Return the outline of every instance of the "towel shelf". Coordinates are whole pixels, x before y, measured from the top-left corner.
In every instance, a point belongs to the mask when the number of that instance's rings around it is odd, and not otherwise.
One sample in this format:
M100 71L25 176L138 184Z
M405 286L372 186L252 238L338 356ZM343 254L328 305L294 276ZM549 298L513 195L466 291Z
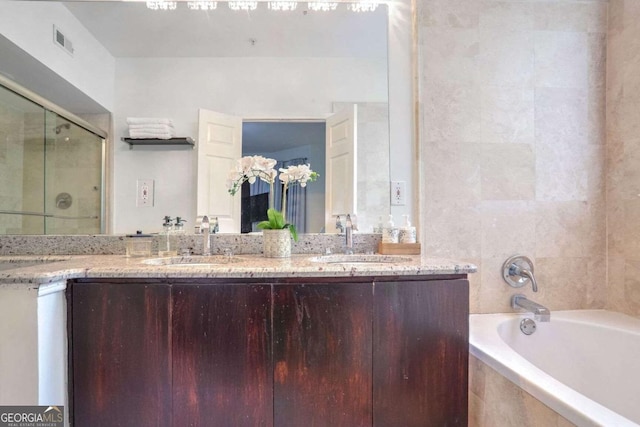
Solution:
M130 149L132 149L134 145L155 145L159 146L162 145L180 145L191 146L191 148L194 148L195 144L194 140L189 137L179 137L168 139L156 139L150 138L140 139L136 138L122 137L122 140L130 145Z

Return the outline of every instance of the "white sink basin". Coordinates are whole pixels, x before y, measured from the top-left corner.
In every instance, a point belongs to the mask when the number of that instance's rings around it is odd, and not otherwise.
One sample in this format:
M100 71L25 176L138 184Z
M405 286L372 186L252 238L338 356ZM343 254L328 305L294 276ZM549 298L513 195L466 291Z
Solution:
M156 258L143 260L142 263L149 265L153 265L169 267L203 267L236 263L241 261L241 259L223 255L215 255L211 256L192 256L176 257Z
M412 257L392 255L370 254L354 254L352 255L340 254L328 255L313 257L310 258L310 261L314 262L336 264L394 264L410 262L412 261Z

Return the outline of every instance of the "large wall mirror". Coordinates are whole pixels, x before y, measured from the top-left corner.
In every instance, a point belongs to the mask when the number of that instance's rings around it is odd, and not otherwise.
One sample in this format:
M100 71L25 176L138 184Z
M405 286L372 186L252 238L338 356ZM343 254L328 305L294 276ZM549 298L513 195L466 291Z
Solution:
M295 11L272 11L262 2L254 11L233 11L222 2L212 11L188 10L186 2L180 2L175 10L160 11L148 9L144 2L97 1L59 2L4 1L0 24L0 73L79 116L108 126L110 149L109 232L160 231L163 216L181 216L191 222L196 220L197 180L197 149L163 146L132 148L120 140L127 134L127 117L165 117L173 119L176 135L198 138L199 111L206 110L241 117L247 126L244 134L252 140L245 154L261 154L284 161L303 157L324 177L324 149L317 129L330 115L355 104L358 109L358 180L357 207L361 231L369 232L380 216L389 214L390 151L389 146L389 10L385 4L373 12L355 13L341 3L335 11L319 12L309 10L306 3L300 3ZM308 232L337 232L323 226L325 182L322 178L307 187ZM154 199L152 207L136 205L137 181L153 180ZM286 125L297 126L311 124L309 136L297 132L294 139L287 137ZM67 48L54 42L54 33L65 38Z

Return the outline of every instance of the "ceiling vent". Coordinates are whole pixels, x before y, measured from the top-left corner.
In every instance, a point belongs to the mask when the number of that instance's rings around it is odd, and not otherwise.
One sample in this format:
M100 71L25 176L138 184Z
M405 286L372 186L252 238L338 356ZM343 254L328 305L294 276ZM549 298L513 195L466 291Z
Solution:
M73 44L70 39L68 39L54 24L53 29L53 39L54 43L63 49L68 53L73 56L74 52Z

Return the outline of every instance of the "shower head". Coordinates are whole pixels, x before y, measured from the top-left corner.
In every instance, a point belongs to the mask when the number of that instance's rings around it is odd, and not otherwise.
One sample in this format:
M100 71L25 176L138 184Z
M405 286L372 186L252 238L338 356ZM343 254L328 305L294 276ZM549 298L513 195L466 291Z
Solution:
M60 134L61 133L63 128L68 129L66 130L70 129L70 123L66 123L59 125L55 127L55 132L56 134Z

